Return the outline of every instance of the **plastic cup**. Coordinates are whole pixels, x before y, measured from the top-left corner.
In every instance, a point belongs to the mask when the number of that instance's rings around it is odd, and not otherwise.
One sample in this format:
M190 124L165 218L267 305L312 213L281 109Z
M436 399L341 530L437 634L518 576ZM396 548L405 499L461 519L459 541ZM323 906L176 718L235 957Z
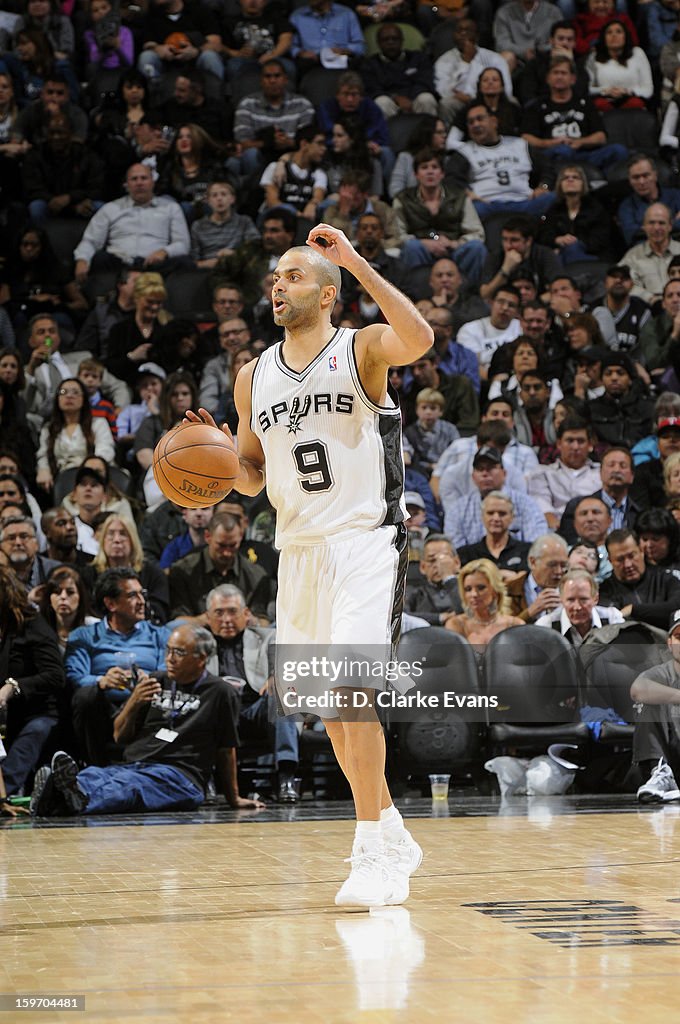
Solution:
M134 667L137 661L137 656L135 652L129 651L118 651L113 654L115 668L116 667L122 668L126 674L126 686L130 688L134 685L135 674L134 673Z
M430 774L429 778L431 786L431 795L433 801L444 801L448 800L448 795L450 778L450 774Z

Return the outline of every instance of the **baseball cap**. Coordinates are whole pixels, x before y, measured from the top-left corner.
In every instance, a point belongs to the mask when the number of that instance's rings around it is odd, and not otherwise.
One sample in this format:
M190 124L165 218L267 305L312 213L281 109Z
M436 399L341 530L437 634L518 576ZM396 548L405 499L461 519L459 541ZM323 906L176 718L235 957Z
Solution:
M629 267L624 264L619 265L615 265L608 268L605 276L616 276L628 279L631 279L632 277Z
M602 362L602 373L606 369L613 366L622 368L632 380L636 380L636 373L634 365L629 356L622 352L612 352L610 351Z
M666 429L673 429L680 430L680 417L665 417L658 420L656 430L657 434Z
M610 355L610 350L603 346L589 346L575 353L574 358L577 363L580 361L592 364L599 362L603 362Z
M668 628L667 635L670 637L680 625L680 609L676 609L671 615Z
M407 491L405 494L405 500L406 506L413 506L425 510L425 505L424 500L418 492L412 491Z
M81 466L78 470L75 477L74 487L86 479L94 479L105 486L107 482L103 474L94 468L86 466Z
M166 371L156 363L152 362L145 362L138 366L136 373L140 376L147 374L156 376L161 380L165 380L167 376Z
M477 468L479 464L483 461L491 462L495 465L502 465L502 453L496 448L489 445L484 445L476 453L472 461L473 468Z

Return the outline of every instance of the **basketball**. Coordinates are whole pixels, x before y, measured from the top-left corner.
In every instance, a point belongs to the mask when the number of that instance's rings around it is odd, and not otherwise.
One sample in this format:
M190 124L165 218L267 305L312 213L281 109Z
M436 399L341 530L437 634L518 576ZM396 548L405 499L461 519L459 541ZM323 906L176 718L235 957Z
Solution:
M183 422L163 436L155 448L153 458L153 472L156 482L163 493L170 501L184 508L197 508L211 506L222 500L231 490L239 469L238 457L232 442L221 430L203 423Z

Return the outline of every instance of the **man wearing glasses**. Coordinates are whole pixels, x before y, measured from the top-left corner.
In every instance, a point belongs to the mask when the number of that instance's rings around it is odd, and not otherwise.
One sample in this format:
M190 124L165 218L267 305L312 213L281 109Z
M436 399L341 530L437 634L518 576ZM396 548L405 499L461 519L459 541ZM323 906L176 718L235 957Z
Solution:
M54 755L50 768L42 768L37 772L30 812L38 816L193 810L203 802L207 785L213 772L218 791L223 793L232 809L254 809L263 805L239 796L236 763L238 701L232 685L206 671L207 661L215 652L215 640L205 628L182 624L170 634L166 648L167 671L151 676L141 672L136 685L114 722L115 739L124 749L121 763L105 767L90 766L79 772L76 762L63 751Z
M45 581L50 571L61 563L39 554L39 542L34 522L28 517L12 516L3 522L0 528L0 548L8 558L12 568L17 576L29 591Z
M201 375L199 400L201 406L209 410L221 422L225 417L227 395L233 390L231 367L233 356L238 350L251 341L251 332L245 320L235 315L218 324L217 331L220 350L220 354L209 360L206 364Z
M212 296L211 307L216 319L216 324L208 330L202 333L200 341L200 351L201 359L205 360L219 354L220 349L219 338L219 327L227 319L247 317L243 292L237 284L231 282L225 275L225 279L212 288Z
M165 670L165 647L170 631L167 627L155 625L148 621L146 595L137 574L130 568L113 568L100 575L94 589L94 606L104 615L98 623L79 627L70 634L65 655L66 678L75 691L72 704L74 727L83 757L89 764L104 765L119 759L120 753L114 746L113 721L121 706L130 696L136 676Z

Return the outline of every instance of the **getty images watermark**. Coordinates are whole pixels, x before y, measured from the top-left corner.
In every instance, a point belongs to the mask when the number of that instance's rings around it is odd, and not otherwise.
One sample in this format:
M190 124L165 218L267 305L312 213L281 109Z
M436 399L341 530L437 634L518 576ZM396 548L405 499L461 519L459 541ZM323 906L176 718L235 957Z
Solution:
M308 713L323 717L329 713L349 718L372 708L393 713L400 712L410 719L435 710L456 710L481 714L498 706L498 698L491 694L464 692L456 688L455 672L445 685L432 687L432 675L428 671L428 653L412 660L390 657L389 649L376 646L358 648L338 645L323 647L277 645L275 675L280 709L283 714ZM437 660L435 656L433 663L435 669Z
M545 644L533 631L525 644L515 642L506 649L496 643L474 646L429 641L426 630L415 631L423 636L405 635L396 658L389 647L352 645L275 645L271 669L276 685L277 700L270 703L272 714L305 714L367 721L379 716L386 724L412 722L435 725L516 723L550 725L584 722L597 740L608 729L611 736L620 725L634 725L641 736L648 729L680 730L680 657L676 663L661 631L655 631L649 641L586 642L577 649L554 642L554 631L545 629ZM659 697L654 688L660 682L666 688ZM516 641L521 638L521 630L509 630Z

